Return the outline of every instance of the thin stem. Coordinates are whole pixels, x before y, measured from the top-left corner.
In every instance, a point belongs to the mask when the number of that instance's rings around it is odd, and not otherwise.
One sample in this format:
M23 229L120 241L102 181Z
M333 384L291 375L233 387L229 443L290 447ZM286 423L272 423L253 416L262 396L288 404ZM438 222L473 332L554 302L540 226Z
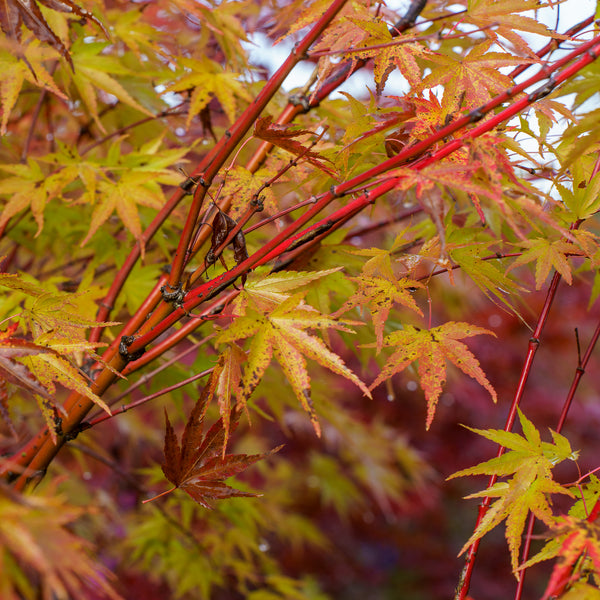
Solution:
M562 431L567 415L576 391L583 376L588 362L600 336L600 322L599 322L584 355L578 363L575 372L572 383L564 403L562 411L556 428L557 434ZM523 563L528 559L531 545L532 534L535 521L535 516L530 513L523 549L521 561ZM522 570L515 594L515 600L521 600L526 570Z
M556 294L561 277L556 271L549 288L533 334L529 341L528 349L516 389L505 424L504 431L511 431L515 421L519 405L523 396L525 385L530 374L535 355L540 343L540 338ZM482 538L478 538L469 548L465 562L465 566L461 575L459 584L454 600L464 600L469 589L476 556ZM489 509L491 498L485 497L479 507L478 515L474 530L478 528ZM488 488L496 484L497 476L493 475L488 482ZM500 446L495 457L500 457L505 452L505 447Z
M275 72L261 91L222 139L217 143L207 158L208 166L200 176L200 183L197 187L179 243L173 259L169 281L169 285L175 289L182 279L185 257L202 204L207 189L227 158L235 148L258 117L292 70L304 58L307 51L343 7L347 0L334 0L329 7L300 43L298 43L279 69Z
M80 423L79 431L84 431L101 423L111 419L132 409L143 405L155 399L198 380L212 373L215 367L213 367L196 374L188 378L128 404L120 407L109 414L105 413L89 421Z

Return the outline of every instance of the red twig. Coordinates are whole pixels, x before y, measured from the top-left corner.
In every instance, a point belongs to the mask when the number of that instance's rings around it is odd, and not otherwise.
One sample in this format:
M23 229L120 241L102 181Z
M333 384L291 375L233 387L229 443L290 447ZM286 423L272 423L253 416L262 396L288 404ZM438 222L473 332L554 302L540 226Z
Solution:
M208 163L205 169L199 176L199 180L180 240L172 262L169 285L174 288L179 284L182 278L185 257L200 211L207 189L227 158L256 120L297 63L304 59L306 52L342 8L347 0L334 0L327 10L302 40L295 47L291 53L281 66L269 80L255 99L215 146L209 154L205 162Z
M541 334L547 321L550 309L554 300L561 277L559 273L555 272L549 288L533 334L529 341L528 350L525 360L505 425L504 431L511 431L517 414L517 409L521 401L526 383L529 376L535 355L539 346ZM465 566L460 578L460 583L455 596L455 600L464 600L468 592L475 560L481 540L479 537L469 548L465 562ZM491 501L490 497L485 497L479 507L478 516L474 530L478 527L487 513ZM488 487L494 486L498 476L493 475L488 482ZM500 457L505 451L504 447L500 446L496 456Z

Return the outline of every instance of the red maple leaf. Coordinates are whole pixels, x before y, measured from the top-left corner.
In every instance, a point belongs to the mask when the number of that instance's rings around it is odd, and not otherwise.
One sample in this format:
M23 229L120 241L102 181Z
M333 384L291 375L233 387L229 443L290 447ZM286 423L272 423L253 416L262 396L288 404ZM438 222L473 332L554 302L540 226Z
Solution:
M222 451L225 444L226 431L221 417L203 436L203 423L209 400L215 387L209 381L189 416L180 444L165 410L166 428L164 444L165 459L161 466L166 478L173 483L174 487L145 502L152 500L180 488L186 492L197 502L206 508L212 509L208 499L221 499L235 497L253 497L259 494L239 490L231 487L225 483L225 479L238 474L257 461L278 451L282 445L264 454L249 455L245 454L226 454ZM236 428L240 413L234 409L230 418L229 433Z

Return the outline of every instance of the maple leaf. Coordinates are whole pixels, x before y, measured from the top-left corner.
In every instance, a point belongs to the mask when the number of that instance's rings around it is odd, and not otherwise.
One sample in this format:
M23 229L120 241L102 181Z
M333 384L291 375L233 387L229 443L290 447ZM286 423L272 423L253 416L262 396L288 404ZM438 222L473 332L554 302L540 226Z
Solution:
M404 41L402 35L393 38L386 23L382 21L366 20L349 17L348 20L368 34L360 43L353 48L351 54L352 58L374 59L374 74L377 96L382 93L389 75L397 66L411 86L418 87L422 80L421 69L418 65L416 59L424 57L431 52L418 43ZM365 50L359 49L365 46ZM369 46L378 46L373 48Z
M51 397L45 387L40 384L28 368L22 363L15 360L15 358L33 355L52 351L47 348L27 340L13 336L18 324L14 323L4 331L0 332L0 379L22 388L30 393L39 395L50 401Z
M11 198L6 202L0 216L0 229L4 226L13 216L25 209L29 208L34 218L38 228L36 233L36 237L41 233L44 223L44 211L47 204L54 198L58 197L62 188L61 182L57 178L44 173L38 162L28 158L27 165L17 164L4 165L0 166L0 170L11 174L7 178L0 180L0 195L7 195Z
M39 582L40 598L88 598L92 588L94 597L122 600L109 583L114 577L105 567L91 559L90 552L94 549L90 543L73 533L78 520L87 516L84 508L68 504L61 496L46 497L39 494L26 496L19 495L2 483L0 491L0 546L3 550L4 565L11 564L12 577L3 570L2 595L6 598L22 597L21 581ZM19 575L14 576L14 568Z
M124 86L128 80L134 80L138 78L147 79L151 76L143 70L133 71L125 66L118 57L102 54L103 50L110 44L106 42L94 42L88 43L83 40L76 40L71 49L75 70L72 74L73 83L90 114L102 132L107 132L100 121L97 96L100 90L112 95L122 102L148 116L154 116L152 112L139 103L127 90ZM121 77L123 84L113 76Z
M205 6L194 0L170 0L188 20L190 15L199 20L202 27L208 29L226 56L226 62L237 67L248 67L247 56L240 42L248 42L247 34L244 23L240 21L240 5L228 3L215 3ZM248 14L253 14L256 7L250 4L243 5L250 10Z
M268 169L260 169L253 173L243 167L237 165L230 169L227 173L222 191L223 196L231 196L232 200L231 207L228 213L233 219L238 219L249 207L254 195L266 180L270 180L276 173ZM262 205L266 211L272 213L276 212L278 205L277 199L270 185L269 186L262 189L260 193Z
M417 185L417 197L421 198L422 192L434 183L459 193L468 194L471 199L476 198L478 208L478 197L488 197L504 209L503 193L506 187L505 176L516 182L511 164L502 146L503 138L489 134L477 139L444 161L440 161L419 171L404 168L396 169L392 173L403 178L399 185L399 189L408 189ZM485 220L479 208L480 219Z
M89 327L118 325L118 322L99 322L80 313L75 302L85 296L85 292L51 292L46 288L24 279L22 275L18 274L0 273L0 286L6 287L29 297L22 311L23 322L34 335L45 333L51 333L51 338L69 338L73 341L81 342L81 330Z
M224 431L223 456L225 456L226 447L228 442L230 427L230 418L233 407L232 398L237 392L241 380L242 374L241 364L246 361L246 355L242 349L236 344L232 343L221 353L215 366L212 377L216 379L215 391L218 403Z
M479 538L506 519L506 536L511 556L511 562L515 576L519 578L518 562L521 537L529 511L549 526L556 522L551 509L551 494L563 494L573 497L573 492L559 484L552 478L552 468L566 459L576 460L577 456L565 437L551 430L553 443L543 442L538 431L519 409L519 418L524 435L499 430L483 430L466 427L470 430L508 449L503 455L451 475L449 479L459 477L483 474L501 476L513 475L508 481L497 482L492 486L482 491L470 495L465 498L497 497L490 507L478 527L461 550L460 555Z
M30 355L23 357L23 361L36 380L46 389L50 396L50 401L44 396L36 395L40 409L47 423L52 439L56 441L56 420L63 410L56 398L56 383L75 391L93 401L96 405L109 414L111 414L110 409L106 403L90 389L89 382L82 374L77 366L70 360L69 356L60 354L47 345L49 352Z
M138 210L139 205L159 210L162 206L157 197L147 185L147 178L131 174L125 174L117 184L103 181L99 183L98 190L101 200L94 209L88 232L80 245L84 246L115 211L123 223L138 242L144 255L144 244L142 238L142 228Z
M180 92L192 89L186 126L190 125L192 120L203 108L207 106L213 97L217 98L229 120L234 123L237 109L236 97L250 103L253 99L240 80L240 73L224 72L221 65L205 57L198 59L179 57L178 62L183 68L183 72L177 81L167 86L164 92Z
M316 0L309 5L303 0L294 0L294 2L283 10L281 14L281 18L273 27L273 31L280 30L284 32L275 42L276 45L286 37L312 24L320 18L331 3L330 0ZM298 15L297 9L301 9Z
M310 379L306 366L306 357L316 361L323 366L355 383L370 398L370 392L362 381L349 369L338 355L329 350L322 340L309 334L304 330L330 328L351 332L344 324L322 314L302 301L305 293L298 293L291 296L269 311L258 310L249 303L244 315L237 317L229 327L218 336L217 343L226 343L251 337L248 360L240 387L238 400L244 405L260 381L267 367L274 356L280 364L300 403L309 416L316 433L320 436L320 426L312 404L310 388Z
M233 314L237 316L243 316L250 301L255 308L268 312L272 310L278 305L290 298L291 294L287 293L302 288L343 269L343 266L317 271L283 271L270 274L266 277L262 276L262 271L257 269L255 273L259 273L259 277L253 279L246 284L243 291L233 302Z
M302 145L300 141L294 138L305 135L316 135L311 130L299 129L296 125L288 123L284 124L273 123L270 115L256 120L253 133L254 137L261 139L281 148L294 155L305 159L311 164L333 177L337 176L335 171L325 163L330 161L308 147Z
M500 94L512 85L512 80L506 75L500 73L498 69L502 67L518 65L524 62L531 62L531 59L519 58L509 54L488 51L493 41L487 40L473 47L467 56L454 57L441 54L430 54L428 59L438 64L429 75L425 77L420 85L420 89L429 89L439 85L443 87L444 91L442 105L446 114L450 114L460 108L461 98L466 109L474 109L486 103L492 95Z
M465 16L465 20L482 29L491 40L500 43L498 37L500 36L508 40L520 53L528 55L537 60L537 58L529 46L521 36L517 35L515 31L523 31L543 36L552 36L559 40L563 37L550 29L538 20L527 16L516 14L523 11L534 10L540 6L537 0L525 0L498 2L494 0L470 0L468 10Z
M410 133L411 137L420 140L427 138L430 135L438 128L446 124L447 114L442 105L439 98L434 94L432 90L427 90L426 94L421 97L412 98L406 101L414 113L412 117L407 120L407 125L410 125Z
M374 247L370 248L362 248L358 249L354 248L346 250L346 252L353 255L371 257L364 264L362 268L363 274L368 277L381 277L392 280L396 279L392 258L393 254L405 243L407 230L406 229L397 235L391 247L388 249Z
M61 40L51 28L44 17L39 7L38 3L60 12L76 15L84 19L92 20L104 33L108 39L108 33L100 21L88 11L70 0L32 0L28 1L18 0L0 0L0 26L7 36L17 41L21 40L21 25L24 24L41 41L46 42L61 54L73 68L71 56Z
M358 284L358 289L333 316L338 316L357 306L368 306L371 313L377 339L377 352L381 351L383 344L383 333L386 320L393 305L397 303L413 310L422 316L422 311L417 305L411 293L418 288L424 288L422 283L405 278L396 279L396 278L362 276L350 279Z
M15 105L24 82L40 87L52 92L58 97L66 101L67 97L57 86L52 77L43 66L43 61L51 57L52 52L46 48L40 48L36 41L28 45L24 52L25 61L21 61L13 54L4 50L0 50L0 71L3 75L0 79L0 99L2 107L2 115L0 123L0 135L5 136L10 115Z
M587 484L583 486L577 485L581 498L569 509L568 516L560 516L551 524L548 534L549 539L542 549L519 567L520 572L542 561L559 558L548 584L543 600L561 594L565 584L569 584L586 572L590 565L595 572L596 576L600 575L600 548L599 544L600 534L598 525L589 519L589 508L594 506L600 496L600 480L592 474ZM589 548L591 560L584 560Z
M573 191L559 184L555 184L562 198L564 204L573 214L574 220L586 220L594 214L600 209L600 174L596 174L589 182L581 178L580 167L579 165L573 169L574 180Z
M162 37L162 32L148 22L144 22L145 13L142 9L134 10L127 12L117 9L108 11L108 17L111 23L111 30L115 39L129 47L142 65L146 62L149 56L157 55L165 59L169 59L168 53L161 47Z
M339 93L346 97L351 117L345 125L345 132L340 142L343 146L342 150L338 153L339 158L336 163L342 162L345 177L349 175L348 169L349 159L352 154L360 155L360 160L352 163L352 169L364 169L364 160L370 155L376 156L380 149L382 142L387 143L388 138L382 139L386 130L405 121L414 114L409 103L403 100L398 102L401 110L394 108L384 108L377 105L377 99L374 94L370 92L370 101L368 105L362 100L355 98L346 92L340 91ZM394 138L393 133L389 138Z
M450 360L455 366L474 379L488 391L495 403L497 399L496 392L487 379L477 360L460 339L482 334L496 335L489 330L466 323L456 322L449 322L426 331L406 324L403 330L394 332L384 339L383 346L397 348L389 358L376 379L368 389L372 390L387 379L403 370L413 362L418 361L418 372L421 387L425 393L427 404L426 428L429 429L434 417L436 406L446 379L446 360ZM364 347L373 347L377 344L368 344Z
M446 232L446 251L454 263L460 266L461 272L469 276L474 283L492 300L498 300L510 308L516 315L520 316L519 312L510 300L510 296L525 289L507 276L502 260L498 259L488 260L490 256L495 254L494 244L498 242L482 231L481 227L457 226L450 221L447 225Z
M259 494L238 490L227 485L224 480L238 474L257 461L271 455L280 450L282 445L267 453L254 455L240 454L225 454L226 431L221 417L203 436L203 424L206 411L216 383L215 377L211 377L201 394L191 413L183 434L180 445L165 409L166 428L164 444L164 453L165 459L161 466L165 476L175 487L159 495L161 496L178 488L183 489L194 500L207 509L212 509L208 499L222 499L234 497L255 497ZM240 412L235 410L231 412L230 431L236 428Z
M30 297L22 310L23 320L36 337L31 341L13 337L17 324L11 325L6 332L0 334L0 374L13 383L33 393L50 430L51 438L56 439L56 420L62 409L56 398L56 383L84 395L110 414L110 410L103 400L91 390L88 382L72 359L86 353L102 364L102 360L93 350L106 344L88 342L83 336L83 330L93 326L105 326L119 324L108 322L101 323L85 317L75 310L74 300L83 294L50 293L45 288L25 280L19 275L0 273L0 285Z
M80 200L93 202L97 194L101 200L95 204L88 232L80 245L84 246L115 211L125 226L140 244L142 256L145 252L142 236L142 227L137 205L159 210L163 207L165 200L160 184L174 185L180 181L180 175L167 167L180 161L187 149L161 149L164 134L141 146L138 150L122 154L121 139L111 145L107 158L96 166L96 171L100 171L102 177L98 182L94 174L92 181L88 179L88 170L82 171L79 165L79 175L87 189L87 194Z
M559 561L555 565L542 600L547 600L559 596L566 585L582 575L581 571L593 571L596 577L600 576L600 526L594 522L590 522L585 518L578 518L569 515L560 517L551 525L550 532L552 539L542 551L524 564L520 568L520 571L542 560L559 557ZM583 556L587 559L584 567L584 561L579 561ZM579 569L575 568L579 562Z
M566 240L561 239L552 241L545 238L534 238L536 239L523 240L515 245L526 248L522 255L516 258L507 270L509 271L519 266L536 261L536 266L535 271L536 289L539 290L542 286L547 278L552 268L556 269L570 286L572 282L572 273L567 256L570 254L579 254L580 252L574 245Z

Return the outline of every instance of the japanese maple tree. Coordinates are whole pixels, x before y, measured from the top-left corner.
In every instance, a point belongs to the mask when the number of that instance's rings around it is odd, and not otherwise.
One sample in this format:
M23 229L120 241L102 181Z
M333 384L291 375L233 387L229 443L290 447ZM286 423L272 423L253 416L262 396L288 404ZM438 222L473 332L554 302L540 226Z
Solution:
M598 367L592 354L598 337L600 168L598 112L600 33L590 13L566 30L562 18L576 0L411 0L396 8L383 2L332 0L270 2L187 0L118 3L101 0L3 0L0 4L0 437L0 595L4 598L198 598L268 600L370 597L541 598L600 598L600 557L597 411ZM286 55L278 68L268 68L251 52L258 43ZM488 476L483 488L471 477Z

